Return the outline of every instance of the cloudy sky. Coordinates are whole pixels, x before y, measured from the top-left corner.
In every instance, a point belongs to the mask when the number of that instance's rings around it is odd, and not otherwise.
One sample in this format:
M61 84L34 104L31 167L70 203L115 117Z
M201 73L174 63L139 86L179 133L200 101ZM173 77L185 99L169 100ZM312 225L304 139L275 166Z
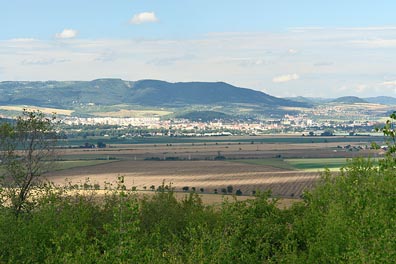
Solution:
M89 80L108 77L128 80L159 79L172 82L183 81L224 81L237 86L255 89L277 96L302 96L331 97L354 95L363 97L382 95L396 96L396 1L340 0L325 1L309 0L115 0L17 0L7 1L0 1L0 81L29 80Z

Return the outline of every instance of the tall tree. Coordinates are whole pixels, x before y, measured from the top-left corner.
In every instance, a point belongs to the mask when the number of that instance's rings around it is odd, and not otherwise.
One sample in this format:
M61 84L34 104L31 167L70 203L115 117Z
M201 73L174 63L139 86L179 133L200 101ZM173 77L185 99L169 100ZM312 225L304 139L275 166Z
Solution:
M0 146L1 156L0 179L0 187L2 187L2 192L10 203L14 212L18 216L23 210L29 210L34 203L34 198L30 197L34 191L40 188L44 182L42 176L44 172L48 170L55 158L56 133L54 129L54 124L55 116L48 117L39 111L29 111L24 109L23 113L13 122L6 122L0 125Z

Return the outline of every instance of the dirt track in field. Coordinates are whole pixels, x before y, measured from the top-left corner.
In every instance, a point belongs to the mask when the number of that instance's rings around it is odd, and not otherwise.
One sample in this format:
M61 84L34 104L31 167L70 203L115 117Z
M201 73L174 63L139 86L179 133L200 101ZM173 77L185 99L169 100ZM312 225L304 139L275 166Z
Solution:
M156 188L164 182L167 184L172 183L173 188L180 190L187 185L190 189L194 186L198 192L202 187L205 193L214 193L216 188L220 194L222 189L230 185L233 187L233 192L240 189L243 194L249 195L256 190L272 190L273 195L285 197L299 197L305 189L311 188L321 175L317 172L288 171L268 166L234 163L222 161L135 161L121 161L100 165L76 168L54 172L46 176L53 182L61 185L65 183L65 179L74 183L84 183L85 179L89 178L92 183L99 183L102 189L105 182L116 182L118 176L124 176L126 188L130 188L135 186L142 191L145 187L148 191L153 184Z

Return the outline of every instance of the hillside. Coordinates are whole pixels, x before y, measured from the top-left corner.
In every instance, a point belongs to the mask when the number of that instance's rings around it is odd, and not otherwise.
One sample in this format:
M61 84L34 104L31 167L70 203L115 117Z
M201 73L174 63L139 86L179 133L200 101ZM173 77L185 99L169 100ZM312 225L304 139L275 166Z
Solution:
M119 79L100 79L91 81L70 81L60 82L56 81L36 82L0 82L0 104L7 105L12 105L19 104L52 107L71 108L75 105L91 103L99 105L132 104L146 106L169 106L173 107L197 104L201 105L242 103L259 105L269 107L287 106L300 107L309 107L307 103L292 101L271 96L262 92L249 89L236 87L223 82L197 82L171 83L163 81L154 80L126 81Z
M202 121L206 122L218 119L233 119L233 116L228 115L224 113L215 111L190 111L192 112L182 113L176 116L177 118L181 118L188 119L192 121Z
M283 98L289 100L299 102L306 103L310 105L321 104L325 104L330 102L335 99L328 98L314 97L308 97L299 96L295 97L289 97Z
M330 102L334 103L351 104L362 103L368 103L368 102L358 97L354 96L343 96L345 97L340 97L335 99Z
M387 96L376 96L378 97L374 97L364 98L364 100L370 103L373 103L387 105L396 105L396 98Z

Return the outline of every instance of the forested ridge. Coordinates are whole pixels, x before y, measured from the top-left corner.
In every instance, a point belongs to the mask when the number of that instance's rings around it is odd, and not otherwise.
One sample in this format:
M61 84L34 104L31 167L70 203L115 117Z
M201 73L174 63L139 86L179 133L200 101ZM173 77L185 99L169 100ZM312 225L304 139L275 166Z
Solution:
M173 83L157 80L126 81L119 79L98 79L91 81L76 81L16 82L7 81L5 82L0 82L0 103L7 105L29 105L53 107L69 109L74 106L91 103L107 106L111 105L128 104L146 106L167 106L174 107L199 104L200 105L244 103L273 107L282 106L287 106L310 107L307 103L296 102L285 99L275 97L262 92L246 88L241 88L222 82L181 82Z

